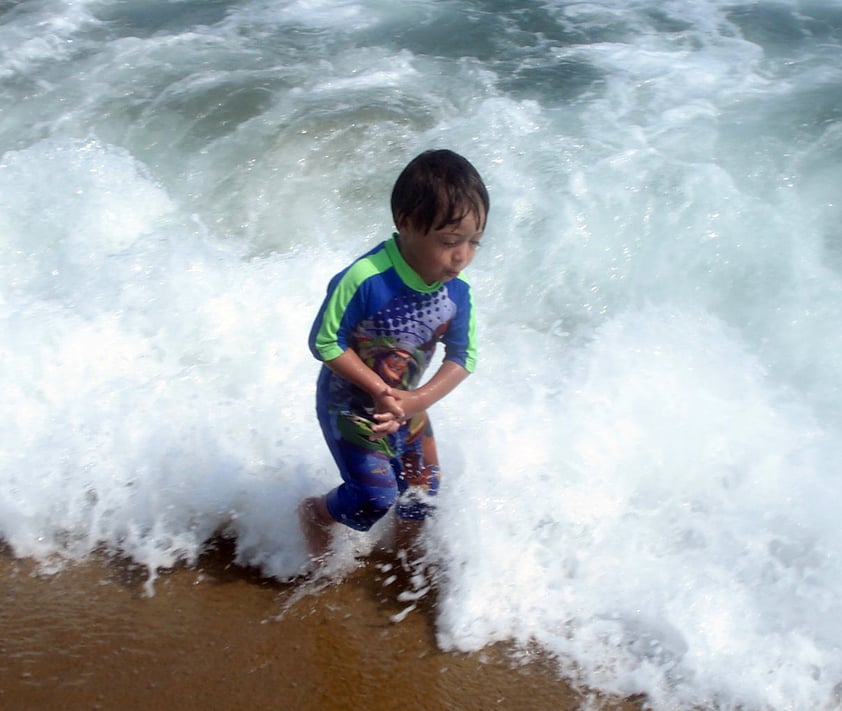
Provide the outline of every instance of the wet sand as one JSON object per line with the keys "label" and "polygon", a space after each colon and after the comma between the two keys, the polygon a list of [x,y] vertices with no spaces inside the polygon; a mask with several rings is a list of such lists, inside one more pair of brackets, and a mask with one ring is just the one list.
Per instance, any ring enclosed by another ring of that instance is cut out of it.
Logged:
{"label": "wet sand", "polygon": [[[32,561],[14,559],[8,551],[0,549],[0,708],[9,710],[70,709],[180,709],[317,710],[363,708],[373,711],[396,709],[457,710],[497,708],[564,711],[583,708],[585,699],[560,679],[547,659],[516,665],[501,647],[474,654],[444,653],[436,648],[430,600],[397,622],[392,619],[408,607],[397,599],[408,580],[387,581],[395,571],[385,571],[388,563],[372,560],[343,580],[303,595],[301,586],[269,580],[231,563],[231,552],[223,541],[194,567],[169,571],[156,580],[154,597],[144,595],[145,574],[121,562],[103,559],[75,565],[53,575],[40,575]],[[630,711],[641,706],[631,701],[603,700],[600,708]]]}

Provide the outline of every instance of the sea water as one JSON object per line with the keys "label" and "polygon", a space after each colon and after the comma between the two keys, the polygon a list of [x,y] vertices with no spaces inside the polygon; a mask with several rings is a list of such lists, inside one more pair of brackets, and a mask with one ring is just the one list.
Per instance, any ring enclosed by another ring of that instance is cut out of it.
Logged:
{"label": "sea water", "polygon": [[[52,565],[103,550],[129,557],[150,570],[150,593],[158,568],[195,559],[213,534],[236,536],[237,560],[283,580],[299,571],[306,558],[294,511],[299,499],[334,486],[338,478],[314,420],[315,363],[306,348],[307,331],[331,275],[391,233],[388,194],[401,166],[423,149],[448,146],[472,160],[488,183],[493,206],[482,248],[471,268],[481,335],[479,371],[433,411],[445,476],[438,512],[423,534],[438,571],[437,635],[444,650],[477,650],[500,639],[554,655],[562,673],[608,693],[645,694],[654,708],[838,709],[842,682],[842,227],[842,1],[679,0],[500,2],[473,0],[30,1],[0,4],[0,536],[13,552]],[[371,537],[347,535],[353,551],[364,551]]]}

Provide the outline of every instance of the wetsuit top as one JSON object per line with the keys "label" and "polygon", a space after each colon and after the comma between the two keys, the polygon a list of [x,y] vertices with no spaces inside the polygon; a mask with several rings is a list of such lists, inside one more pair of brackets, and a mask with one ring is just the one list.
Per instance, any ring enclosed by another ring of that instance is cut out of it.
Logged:
{"label": "wetsuit top", "polygon": [[[476,364],[476,333],[470,286],[461,276],[446,283],[426,284],[404,259],[398,247],[397,234],[387,240],[359,258],[330,281],[326,296],[311,330],[309,343],[313,356],[322,361],[332,360],[350,348],[389,385],[410,391],[417,386],[433,355],[438,341],[445,345],[445,359],[453,361],[472,373]],[[323,366],[319,384],[319,398],[327,397],[335,404],[357,410],[371,405],[371,399],[361,391]]]}

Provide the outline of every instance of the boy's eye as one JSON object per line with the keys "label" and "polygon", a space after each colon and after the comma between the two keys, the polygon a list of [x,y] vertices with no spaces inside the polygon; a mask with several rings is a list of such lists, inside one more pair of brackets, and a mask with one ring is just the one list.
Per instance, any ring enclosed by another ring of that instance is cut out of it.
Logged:
{"label": "boy's eye", "polygon": [[[461,239],[451,240],[442,240],[442,245],[447,248],[453,248],[457,247],[465,241]],[[480,247],[480,240],[468,240],[468,245],[473,249]]]}

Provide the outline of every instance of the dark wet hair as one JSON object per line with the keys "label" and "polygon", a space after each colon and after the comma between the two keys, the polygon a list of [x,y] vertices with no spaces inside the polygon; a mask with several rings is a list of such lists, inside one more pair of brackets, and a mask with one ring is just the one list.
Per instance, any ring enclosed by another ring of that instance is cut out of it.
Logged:
{"label": "dark wet hair", "polygon": [[484,229],[489,209],[489,198],[487,190],[478,172],[468,160],[452,151],[442,149],[425,151],[412,160],[404,169],[396,180],[391,197],[391,206],[394,222],[398,230],[404,221],[408,221],[424,234],[457,222],[468,214],[475,214],[480,229]]}

